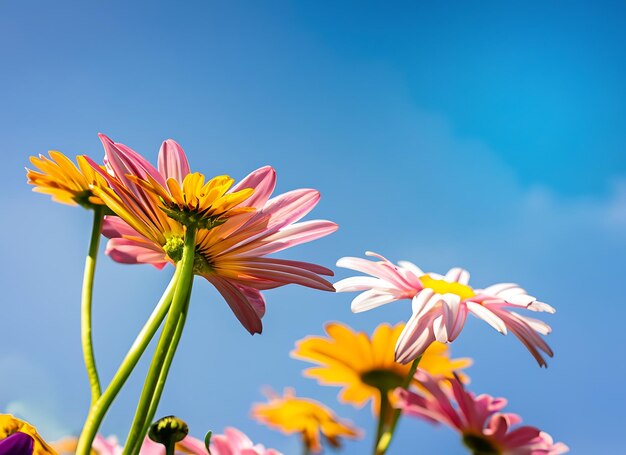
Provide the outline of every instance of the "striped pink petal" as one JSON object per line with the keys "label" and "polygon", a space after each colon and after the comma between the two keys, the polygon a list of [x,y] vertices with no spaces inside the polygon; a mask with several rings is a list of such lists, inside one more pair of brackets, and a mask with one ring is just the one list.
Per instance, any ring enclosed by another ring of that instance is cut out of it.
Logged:
{"label": "striped pink petal", "polygon": [[190,174],[190,167],[186,156],[182,148],[178,143],[171,139],[168,139],[162,143],[158,157],[158,172],[166,179],[173,178],[180,183],[182,183],[186,175]]}
{"label": "striped pink petal", "polygon": [[227,279],[212,275],[208,275],[204,277],[211,282],[224,298],[237,318],[241,323],[251,334],[262,333],[262,327],[261,318],[265,311],[265,302],[259,291],[234,283]]}
{"label": "striped pink petal", "polygon": [[164,268],[168,261],[163,251],[155,251],[154,249],[138,245],[136,241],[123,238],[111,238],[107,244],[105,253],[111,257],[114,261],[127,264],[150,264],[159,269]]}
{"label": "striped pink petal", "polygon": [[252,196],[245,201],[245,205],[259,209],[263,208],[269,199],[275,187],[276,181],[276,171],[270,166],[265,166],[254,171],[232,187],[230,191],[233,192],[248,188],[253,188],[254,192]]}

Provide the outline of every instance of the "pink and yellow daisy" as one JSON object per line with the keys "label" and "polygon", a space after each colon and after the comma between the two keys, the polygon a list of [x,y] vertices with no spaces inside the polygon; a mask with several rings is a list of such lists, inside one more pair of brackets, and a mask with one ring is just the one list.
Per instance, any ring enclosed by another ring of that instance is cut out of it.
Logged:
{"label": "pink and yellow daisy", "polygon": [[333,276],[331,269],[305,262],[265,257],[269,254],[328,235],[337,229],[337,225],[329,221],[316,220],[297,223],[319,202],[319,192],[311,189],[295,190],[270,199],[276,180],[275,170],[268,165],[253,172],[236,185],[226,176],[218,177],[205,184],[202,176],[190,173],[188,161],[181,147],[170,139],[160,148],[158,170],[132,149],[101,135],[105,150],[108,174],[103,174],[111,187],[98,187],[93,190],[119,217],[107,217],[103,232],[110,240],[106,251],[116,261],[127,263],[149,263],[161,268],[169,262],[174,263],[180,259],[187,222],[197,223],[194,273],[209,280],[222,295],[244,327],[251,333],[260,333],[262,329],[261,319],[265,311],[265,303],[261,291],[292,283],[323,290],[334,291],[333,286],[319,275]]}

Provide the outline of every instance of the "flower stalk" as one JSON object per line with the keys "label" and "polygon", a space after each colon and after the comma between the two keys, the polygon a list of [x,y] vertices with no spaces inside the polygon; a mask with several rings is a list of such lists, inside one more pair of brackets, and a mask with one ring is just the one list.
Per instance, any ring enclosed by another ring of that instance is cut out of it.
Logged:
{"label": "flower stalk", "polygon": [[144,326],[136,338],[110,383],[98,400],[91,407],[78,443],[76,455],[89,455],[93,441],[108,409],[135,367],[143,353],[161,325],[167,314],[172,301],[180,273],[177,269],[163,295]]}
{"label": "flower stalk", "polygon": [[159,378],[165,381],[169,368],[169,364],[166,365],[168,353],[173,349],[169,356],[173,357],[180,335],[176,336],[177,328],[185,310],[193,281],[194,274],[193,269],[194,263],[196,230],[195,226],[188,226],[185,235],[185,240],[182,258],[177,265],[177,269],[180,269],[180,275],[175,290],[171,306],[148,372],[129,434],[126,443],[123,455],[130,455],[137,452],[149,423],[150,408],[155,408],[158,403],[152,404],[159,391]]}
{"label": "flower stalk", "polygon": [[[158,379],[154,395],[153,395],[145,422],[143,433],[147,433],[156,412],[169,371],[175,353],[182,334],[188,310],[191,293],[191,288],[189,291],[184,309],[180,316],[172,341],[166,355],[165,360]],[[137,446],[133,452],[137,452],[138,448]],[[138,444],[140,449],[141,438]]]}
{"label": "flower stalk", "polygon": [[81,339],[85,364],[90,385],[91,393],[91,406],[93,406],[101,395],[101,388],[99,376],[97,371],[93,347],[92,326],[92,307],[94,278],[105,207],[100,205],[93,205],[93,223],[88,252],[85,263],[83,282],[81,297]]}
{"label": "flower stalk", "polygon": [[[390,423],[384,431],[380,435],[377,442],[374,453],[376,455],[383,455],[387,452],[395,432],[399,420],[401,416],[401,409],[395,409]],[[408,390],[416,371],[422,356],[418,356],[412,363],[409,372],[401,386],[402,389]],[[381,398],[381,411],[380,420],[383,421],[382,410],[383,401]]]}

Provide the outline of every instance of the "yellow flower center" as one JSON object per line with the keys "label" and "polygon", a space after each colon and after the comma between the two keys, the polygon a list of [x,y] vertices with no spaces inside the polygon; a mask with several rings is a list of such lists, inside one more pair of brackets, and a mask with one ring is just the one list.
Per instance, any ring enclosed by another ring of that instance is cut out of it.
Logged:
{"label": "yellow flower center", "polygon": [[434,279],[427,275],[422,275],[419,279],[424,287],[430,289],[439,294],[454,294],[460,297],[462,300],[473,297],[476,295],[473,289],[469,286],[455,282],[450,282],[443,280]]}

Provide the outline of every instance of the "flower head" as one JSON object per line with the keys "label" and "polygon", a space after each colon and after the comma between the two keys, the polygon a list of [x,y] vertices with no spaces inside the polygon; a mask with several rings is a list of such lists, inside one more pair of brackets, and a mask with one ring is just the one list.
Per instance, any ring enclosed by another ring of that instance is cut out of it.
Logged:
{"label": "flower head", "polygon": [[[222,295],[244,327],[251,333],[260,333],[262,329],[261,319],[265,311],[265,303],[260,291],[292,283],[323,290],[334,291],[333,286],[319,275],[333,275],[331,270],[321,266],[304,262],[265,257],[269,254],[328,235],[337,229],[337,225],[329,221],[317,220],[298,223],[319,202],[319,193],[311,189],[295,190],[270,199],[276,180],[275,170],[268,166],[253,172],[232,188],[229,180],[218,178],[222,183],[209,183],[219,189],[215,194],[223,194],[215,200],[221,211],[219,221],[211,229],[201,228],[197,230],[194,272],[210,281]],[[218,213],[205,210],[213,190],[205,188],[197,177],[190,177],[188,162],[181,147],[172,140],[165,141],[160,152],[158,170],[130,148],[101,136],[105,148],[107,165],[114,176],[108,175],[110,188],[94,189],[118,216],[105,219],[103,234],[110,238],[106,251],[116,261],[127,263],[149,263],[161,268],[180,259],[185,231],[183,223],[167,215],[163,209],[187,211],[191,207],[202,208],[201,212],[214,217]],[[173,188],[182,188],[182,196]],[[172,199],[167,199],[164,191],[168,191]],[[207,196],[207,200],[201,200],[200,194]]]}
{"label": "flower head", "polygon": [[448,379],[436,378],[423,371],[417,371],[416,378],[429,393],[420,394],[402,389],[396,390],[399,397],[399,406],[404,414],[420,418],[434,424],[441,423],[447,425],[460,433],[463,442],[472,453],[484,455],[555,455],[567,452],[569,448],[561,443],[555,444],[550,436],[531,426],[519,426],[511,428],[521,422],[521,418],[515,414],[501,412],[508,402],[503,398],[495,398],[486,394],[477,396],[465,390],[463,384],[456,378]]}
{"label": "flower head", "polygon": [[332,447],[339,447],[342,437],[354,439],[361,436],[360,431],[349,422],[341,420],[329,409],[320,403],[310,399],[296,397],[293,389],[286,389],[282,397],[272,394],[268,404],[257,404],[253,406],[252,413],[253,418],[266,425],[287,434],[299,433],[307,449],[315,453],[320,452],[322,448],[320,438],[320,434],[324,436]]}
{"label": "flower head", "polygon": [[105,182],[83,156],[77,156],[78,168],[69,158],[57,151],[49,151],[50,158],[41,155],[37,157],[31,156],[30,161],[39,171],[27,169],[27,183],[35,186],[32,191],[51,195],[54,201],[70,205],[81,205],[88,208],[99,205],[104,205],[103,201],[93,193],[92,188],[94,183],[105,186]]}
{"label": "flower head", "polygon": [[434,273],[426,273],[410,262],[401,262],[397,265],[374,253],[366,254],[377,257],[380,261],[371,261],[359,258],[341,258],[336,265],[372,275],[373,277],[362,276],[345,279],[335,284],[337,292],[364,291],[352,301],[353,312],[364,311],[399,299],[412,299],[412,315],[397,342],[395,351],[396,361],[407,363],[422,355],[434,340],[446,343],[454,341],[463,329],[468,312],[481,319],[503,334],[511,331],[526,347],[541,366],[547,366],[541,352],[551,357],[554,353],[540,336],[550,334],[551,328],[542,321],[515,313],[512,309],[526,309],[531,311],[555,313],[554,308],[530,295],[516,284],[508,283],[495,284],[484,289],[475,289],[469,286],[469,272],[460,268],[450,269],[445,276]]}
{"label": "flower head", "polygon": [[9,414],[0,414],[0,455],[56,455],[55,450],[46,443],[33,426],[28,423]]}
{"label": "flower head", "polygon": [[[356,332],[341,323],[328,323],[325,328],[328,337],[308,337],[297,342],[295,350],[291,352],[292,357],[312,362],[320,365],[308,369],[304,372],[305,376],[317,379],[320,384],[343,386],[338,398],[341,402],[352,404],[357,407],[361,407],[371,398],[373,411],[378,413],[380,393],[384,392],[390,395],[395,388],[403,384],[410,370],[410,366],[394,362],[394,346],[405,324],[398,324],[393,327],[387,324],[380,324],[370,338],[363,332]],[[435,342],[427,349],[420,362],[420,367],[432,374],[445,377],[453,377],[453,372],[469,366],[471,359],[450,359],[447,345]]]}
{"label": "flower head", "polygon": [[166,187],[164,187],[147,173],[146,180],[130,175],[128,178],[150,192],[157,196],[161,204],[160,208],[170,217],[186,225],[192,224],[199,227],[210,228],[222,223],[229,217],[254,211],[253,207],[241,207],[240,204],[251,196],[254,190],[250,187],[233,193],[227,193],[235,181],[228,176],[217,176],[205,183],[205,176],[199,173],[188,173],[181,182],[170,176],[166,181]]}

